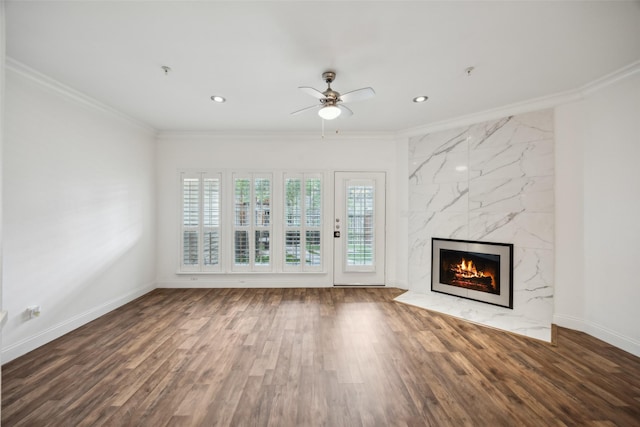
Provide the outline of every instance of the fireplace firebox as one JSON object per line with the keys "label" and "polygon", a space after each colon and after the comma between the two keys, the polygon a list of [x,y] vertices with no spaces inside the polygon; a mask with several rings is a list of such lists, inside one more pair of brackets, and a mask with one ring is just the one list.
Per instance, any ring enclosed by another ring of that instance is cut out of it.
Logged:
{"label": "fireplace firebox", "polygon": [[474,241],[432,238],[432,277],[431,290],[513,309],[513,244]]}

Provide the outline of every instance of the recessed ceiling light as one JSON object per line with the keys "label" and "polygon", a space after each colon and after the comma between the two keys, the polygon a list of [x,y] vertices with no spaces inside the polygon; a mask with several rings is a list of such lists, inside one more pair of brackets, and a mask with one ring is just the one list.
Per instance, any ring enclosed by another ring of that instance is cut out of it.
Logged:
{"label": "recessed ceiling light", "polygon": [[421,103],[426,101],[427,99],[428,101],[428,96],[419,96],[414,98],[413,97],[413,102],[417,103]]}
{"label": "recessed ceiling light", "polygon": [[212,95],[214,96],[211,96],[211,100],[218,103],[222,103],[226,102],[226,99],[224,97],[216,95]]}

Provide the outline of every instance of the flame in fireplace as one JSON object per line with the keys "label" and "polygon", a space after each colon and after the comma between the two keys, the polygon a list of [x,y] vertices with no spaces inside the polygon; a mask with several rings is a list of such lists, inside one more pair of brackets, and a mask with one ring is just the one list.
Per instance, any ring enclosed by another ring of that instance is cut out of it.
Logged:
{"label": "flame in fireplace", "polygon": [[456,273],[459,277],[467,279],[474,278],[480,278],[491,277],[491,284],[494,288],[496,287],[495,278],[493,275],[477,269],[472,260],[468,260],[468,261],[463,258],[461,262],[456,267]]}

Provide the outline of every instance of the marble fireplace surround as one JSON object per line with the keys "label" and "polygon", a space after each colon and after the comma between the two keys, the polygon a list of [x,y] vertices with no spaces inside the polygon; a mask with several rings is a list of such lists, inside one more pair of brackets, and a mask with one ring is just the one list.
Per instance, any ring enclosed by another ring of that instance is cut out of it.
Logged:
{"label": "marble fireplace surround", "polygon": [[[409,273],[409,291],[398,297],[397,301],[440,312],[484,325],[550,342],[553,311],[554,235],[554,151],[553,110],[544,110],[504,118],[446,131],[412,137],[409,141]],[[431,277],[431,240],[434,236],[439,238],[512,243],[514,247],[513,309],[496,306],[430,291]]]}

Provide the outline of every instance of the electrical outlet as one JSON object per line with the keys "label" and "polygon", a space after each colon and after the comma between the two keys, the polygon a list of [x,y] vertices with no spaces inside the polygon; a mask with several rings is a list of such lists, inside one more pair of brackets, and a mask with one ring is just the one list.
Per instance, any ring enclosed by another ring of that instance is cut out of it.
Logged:
{"label": "electrical outlet", "polygon": [[41,313],[41,309],[39,305],[31,305],[33,306],[28,306],[26,309],[26,313],[29,318],[39,317]]}

